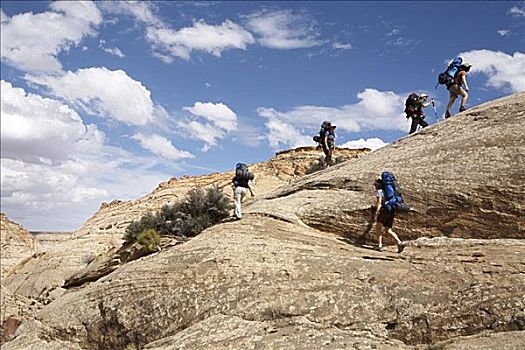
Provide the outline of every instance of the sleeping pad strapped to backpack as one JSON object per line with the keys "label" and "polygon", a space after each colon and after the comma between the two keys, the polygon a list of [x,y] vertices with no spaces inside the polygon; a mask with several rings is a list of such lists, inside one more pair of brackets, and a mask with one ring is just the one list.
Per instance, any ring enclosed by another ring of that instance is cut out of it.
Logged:
{"label": "sleeping pad strapped to backpack", "polygon": [[383,182],[384,201],[382,207],[389,211],[396,211],[405,212],[410,210],[409,206],[406,204],[404,202],[400,188],[395,177],[391,172],[386,171],[381,174],[381,178]]}

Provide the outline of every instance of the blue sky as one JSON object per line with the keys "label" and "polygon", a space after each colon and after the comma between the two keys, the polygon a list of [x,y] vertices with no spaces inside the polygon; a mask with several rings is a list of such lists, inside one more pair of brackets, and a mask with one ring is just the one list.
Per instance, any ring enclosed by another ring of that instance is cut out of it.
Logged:
{"label": "blue sky", "polygon": [[[270,159],[277,151],[314,143],[311,139],[325,118],[337,124],[338,145],[377,148],[406,135],[410,126],[402,114],[404,100],[410,91],[426,92],[436,99],[438,112],[442,116],[448,97],[445,87],[434,88],[438,73],[445,69],[446,62],[459,54],[474,65],[468,78],[471,92],[470,106],[525,89],[525,1],[410,2],[95,2],[1,1],[2,156],[2,212],[32,230],[74,230],[106,201],[138,198],[170,178],[230,170],[237,161],[252,163]],[[431,124],[437,121],[431,108],[426,117]]]}

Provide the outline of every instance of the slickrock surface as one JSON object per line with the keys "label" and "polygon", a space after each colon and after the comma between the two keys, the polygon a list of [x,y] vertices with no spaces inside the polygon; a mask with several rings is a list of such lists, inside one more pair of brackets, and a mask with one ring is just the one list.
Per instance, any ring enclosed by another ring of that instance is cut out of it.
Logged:
{"label": "slickrock surface", "polygon": [[[99,276],[117,267],[114,266],[101,266],[102,272],[92,265],[87,269],[88,265],[98,257],[112,261],[114,252],[122,245],[122,233],[130,222],[139,218],[142,213],[149,210],[158,210],[165,204],[183,197],[190,190],[197,187],[204,187],[216,184],[221,185],[226,194],[231,195],[230,183],[234,172],[191,177],[184,177],[179,180],[173,179],[160,185],[150,194],[138,200],[125,202],[115,201],[104,206],[74,234],[64,233],[37,233],[36,237],[42,241],[45,251],[31,257],[16,267],[3,283],[12,293],[35,300],[42,304],[48,303],[64,292],[61,286],[72,276],[82,270],[82,274]],[[269,161],[253,164],[249,169],[256,174],[255,196],[261,196],[277,187],[303,175],[319,158],[323,151],[311,147],[305,147],[279,153]],[[351,150],[353,149],[337,149],[336,156],[345,159],[352,159],[368,152],[367,149]],[[88,276],[87,281],[95,278]]]}
{"label": "slickrock surface", "polygon": [[40,250],[39,244],[27,230],[20,225],[9,220],[4,213],[0,213],[0,252],[1,262],[0,267],[1,279],[16,265],[36,253]]}
{"label": "slickrock surface", "polygon": [[[86,234],[122,234],[130,223],[148,211],[158,211],[165,204],[174,202],[183,198],[189,190],[199,187],[208,187],[217,184],[228,197],[232,197],[231,182],[234,171],[223,173],[216,173],[200,176],[185,176],[179,179],[173,178],[166,182],[161,183],[153,192],[137,200],[127,201],[114,200],[110,203],[103,203],[100,209],[77,230],[76,236],[82,236]],[[279,153],[269,161],[253,164],[248,167],[255,175],[254,191],[258,197],[267,193],[282,185],[290,182],[298,177],[305,175],[309,168],[318,161],[323,154],[322,150],[311,147],[303,147]],[[338,148],[334,156],[343,159],[352,159],[367,153],[369,149],[356,149]],[[233,169],[235,164],[231,164]]]}
{"label": "slickrock surface", "polygon": [[[525,194],[525,146],[522,135],[525,128],[525,92],[473,108],[455,117],[377,151],[311,175],[305,176],[247,203],[243,219],[214,226],[191,240],[124,264],[98,280],[70,288],[42,309],[34,319],[21,324],[14,339],[4,345],[4,349],[316,349],[524,349],[525,339],[525,252],[523,202]],[[385,169],[393,171],[404,187],[405,198],[415,210],[396,219],[396,229],[403,239],[410,239],[404,252],[398,255],[392,246],[380,253],[373,249],[374,235],[367,232],[374,195],[371,185],[374,178]]]}

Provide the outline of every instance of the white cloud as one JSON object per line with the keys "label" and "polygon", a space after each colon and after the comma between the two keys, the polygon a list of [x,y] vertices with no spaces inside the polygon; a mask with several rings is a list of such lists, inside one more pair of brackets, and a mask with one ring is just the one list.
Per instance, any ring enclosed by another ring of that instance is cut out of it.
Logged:
{"label": "white cloud", "polygon": [[62,66],[56,57],[60,52],[68,50],[71,46],[78,45],[85,36],[96,34],[95,29],[102,21],[102,15],[95,5],[88,1],[63,1],[50,3],[51,11],[35,14],[28,12],[9,17],[2,12],[1,27],[1,57],[5,62],[25,71],[38,72],[61,72]]}
{"label": "white cloud", "polygon": [[226,133],[219,128],[209,123],[203,123],[194,120],[189,122],[181,122],[178,124],[181,129],[185,130],[185,137],[188,137],[192,139],[201,140],[205,142],[202,151],[204,152],[208,151],[212,147],[217,146],[217,139],[221,139],[225,137]]}
{"label": "white cloud", "polygon": [[62,75],[52,76],[25,76],[28,81],[48,87],[53,95],[63,98],[76,106],[80,107],[90,114],[111,118],[130,125],[144,125],[153,119],[154,108],[150,91],[145,88],[142,83],[131,78],[122,70],[111,71],[104,67],[94,67],[79,70],[75,72],[69,71]]}
{"label": "white cloud", "polygon": [[359,138],[361,139],[348,141],[347,142],[340,145],[340,147],[353,148],[351,149],[358,148],[368,148],[372,150],[375,150],[385,146],[388,144],[379,138],[371,138],[367,139]]}
{"label": "white cloud", "polygon": [[295,14],[287,10],[271,12],[266,11],[254,13],[246,17],[248,28],[257,34],[259,43],[263,46],[276,49],[288,49],[307,48],[317,46],[323,43],[318,40],[319,34],[315,28],[316,22],[304,15]]}
{"label": "white cloud", "polygon": [[112,47],[106,47],[105,44],[106,44],[105,40],[99,40],[99,48],[100,48],[104,51],[112,55],[119,56],[117,57],[122,58],[126,57],[118,47],[110,48]]}
{"label": "white cloud", "polygon": [[333,48],[336,49],[340,49],[347,50],[352,48],[352,44],[348,43],[344,44],[345,43],[335,42],[332,45]]}
{"label": "white cloud", "polygon": [[79,115],[73,110],[59,101],[32,94],[27,94],[22,88],[15,88],[8,82],[1,80],[1,146],[2,158],[9,158],[22,160],[26,162],[41,163],[53,163],[66,159],[71,152],[84,152],[88,149],[96,151],[101,147],[104,141],[104,134],[98,130],[94,124],[84,125]]}
{"label": "white cloud", "polygon": [[525,91],[525,54],[520,52],[515,52],[512,56],[499,51],[494,51],[483,49],[481,50],[474,50],[466,52],[460,54],[464,59],[472,64],[471,73],[480,73],[485,74],[488,78],[487,85],[497,89],[505,89],[514,92]]}
{"label": "white cloud", "polygon": [[171,141],[166,138],[159,135],[155,134],[146,135],[141,133],[138,133],[132,137],[132,138],[140,142],[141,146],[146,149],[159,156],[171,160],[175,160],[189,158],[194,158],[194,155],[186,151],[182,151],[175,148],[171,142]]}
{"label": "white cloud", "polygon": [[174,30],[167,27],[148,27],[146,35],[156,51],[160,51],[161,57],[168,56],[179,57],[189,61],[192,51],[202,51],[220,57],[223,51],[229,49],[246,49],[247,45],[255,42],[252,34],[240,26],[228,20],[219,25],[209,25],[202,20],[197,22],[191,27],[186,27],[179,30]]}
{"label": "white cloud", "polygon": [[1,169],[0,176],[2,209],[12,218],[32,230],[71,230],[79,226],[99,207],[101,201],[108,201],[115,198],[126,199],[136,198],[147,193],[161,181],[168,179],[172,174],[163,174],[149,169],[156,163],[153,159],[138,156],[121,149],[109,146],[105,143],[106,137],[95,125],[85,125],[78,114],[60,101],[31,94],[2,80],[1,85]]}
{"label": "white cloud", "polygon": [[499,35],[504,37],[509,35],[511,32],[510,30],[502,29],[503,30],[498,30],[497,32]]}
{"label": "white cloud", "polygon": [[515,15],[519,17],[525,17],[525,10],[516,6],[514,6],[507,12],[510,14]]}
{"label": "white cloud", "polygon": [[143,23],[150,25],[157,26],[162,26],[163,24],[162,20],[154,13],[155,9],[154,4],[150,2],[138,1],[103,1],[98,3],[101,9],[106,12],[112,14],[122,14],[132,16],[136,20]]}
{"label": "white cloud", "polygon": [[[181,129],[186,130],[183,136],[193,139],[205,141],[205,144],[201,150],[206,151],[218,144],[218,139],[223,139],[230,133],[237,130],[237,115],[229,107],[222,103],[201,102],[197,102],[191,107],[184,107],[183,109],[191,113],[187,121],[179,122],[178,125]],[[199,119],[204,119],[204,121],[199,121]]]}
{"label": "white cloud", "polygon": [[272,148],[277,149],[309,145],[313,143],[311,135],[316,134],[322,121],[329,120],[338,127],[335,131],[358,132],[365,130],[406,130],[406,122],[402,112],[405,98],[390,91],[383,91],[368,88],[357,95],[359,102],[355,104],[344,105],[339,107],[299,106],[287,112],[281,112],[271,108],[258,108],[256,113],[267,120],[265,124],[268,130],[267,138]]}
{"label": "white cloud", "polygon": [[184,107],[183,109],[188,111],[196,116],[200,116],[210,121],[218,127],[228,132],[236,130],[237,126],[237,116],[229,107],[222,103],[216,103],[216,104],[209,102],[205,103],[201,102],[196,102],[193,107]]}

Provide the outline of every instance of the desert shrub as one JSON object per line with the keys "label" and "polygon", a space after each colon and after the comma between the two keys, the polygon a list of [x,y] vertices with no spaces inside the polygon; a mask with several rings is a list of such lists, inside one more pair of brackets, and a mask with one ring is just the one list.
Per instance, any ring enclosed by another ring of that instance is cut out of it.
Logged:
{"label": "desert shrub", "polygon": [[137,221],[135,221],[128,226],[125,237],[126,240],[136,240],[136,237],[143,231],[149,229],[153,229],[157,231],[162,235],[171,235],[183,237],[192,237],[198,234],[208,227],[216,224],[228,216],[231,209],[230,201],[218,187],[214,186],[205,190],[199,188],[189,191],[183,200],[170,205],[164,205],[161,209],[159,213],[148,213],[143,216]]}
{"label": "desert shrub", "polygon": [[148,229],[139,233],[136,237],[136,242],[148,250],[148,252],[152,252],[157,251],[158,247],[160,243],[160,236],[158,232],[156,230],[152,229]]}

